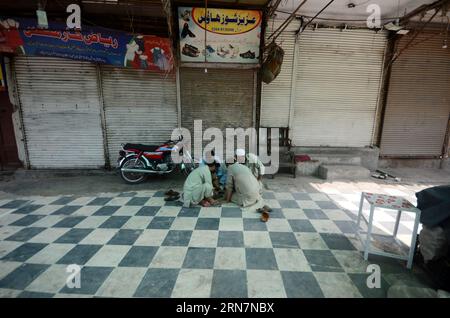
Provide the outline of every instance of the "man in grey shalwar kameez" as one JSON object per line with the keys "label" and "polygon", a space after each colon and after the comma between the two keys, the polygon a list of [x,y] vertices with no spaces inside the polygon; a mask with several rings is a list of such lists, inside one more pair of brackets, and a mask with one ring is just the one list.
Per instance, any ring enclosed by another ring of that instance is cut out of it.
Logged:
{"label": "man in grey shalwar kameez", "polygon": [[252,173],[258,181],[260,189],[260,193],[262,193],[263,189],[262,176],[263,176],[265,172],[265,168],[259,157],[252,153],[246,153],[244,149],[237,149],[236,152],[236,161],[248,167]]}
{"label": "man in grey shalwar kameez", "polygon": [[240,206],[245,207],[251,206],[261,200],[262,200],[260,193],[260,186],[258,181],[253,174],[249,168],[242,164],[236,162],[228,167],[228,171],[226,189],[227,189],[226,196],[226,201],[235,203]]}

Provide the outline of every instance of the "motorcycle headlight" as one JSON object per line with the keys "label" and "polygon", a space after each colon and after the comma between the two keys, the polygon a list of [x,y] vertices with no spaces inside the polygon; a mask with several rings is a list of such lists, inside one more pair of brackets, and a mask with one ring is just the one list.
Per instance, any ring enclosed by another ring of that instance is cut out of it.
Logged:
{"label": "motorcycle headlight", "polygon": [[125,157],[126,155],[125,151],[121,150],[119,152],[120,157]]}

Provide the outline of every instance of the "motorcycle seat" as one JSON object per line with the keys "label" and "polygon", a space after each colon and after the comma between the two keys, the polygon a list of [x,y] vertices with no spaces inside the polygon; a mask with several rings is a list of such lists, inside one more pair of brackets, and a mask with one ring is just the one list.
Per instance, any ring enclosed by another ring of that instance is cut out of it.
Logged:
{"label": "motorcycle seat", "polygon": [[150,145],[136,144],[128,143],[123,146],[124,150],[134,149],[149,152],[153,152],[161,146],[155,145]]}

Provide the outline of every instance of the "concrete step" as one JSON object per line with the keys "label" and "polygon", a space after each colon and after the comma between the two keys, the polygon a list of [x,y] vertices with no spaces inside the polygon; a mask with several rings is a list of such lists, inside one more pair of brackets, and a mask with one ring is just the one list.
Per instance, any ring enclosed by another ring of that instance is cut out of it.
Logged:
{"label": "concrete step", "polygon": [[319,177],[326,180],[352,180],[370,178],[370,171],[362,166],[352,165],[320,165],[318,171]]}
{"label": "concrete step", "polygon": [[296,165],[296,171],[297,175],[302,176],[317,176],[318,174],[319,167],[321,164],[321,162],[316,160],[310,160],[312,161],[298,162]]}
{"label": "concrete step", "polygon": [[341,154],[337,153],[331,154],[326,154],[320,153],[322,154],[309,153],[311,154],[307,154],[311,157],[312,160],[316,160],[321,162],[322,164],[327,165],[361,165],[362,160],[360,156],[351,154]]}
{"label": "concrete step", "polygon": [[324,164],[345,164],[360,165],[374,172],[378,167],[379,149],[376,147],[357,147],[359,148],[351,147],[301,147],[295,146],[291,150],[297,154],[307,154],[313,159],[322,160]]}
{"label": "concrete step", "polygon": [[302,153],[331,154],[341,153],[342,154],[355,153],[365,149],[366,148],[350,147],[303,147],[295,146],[291,148],[297,153],[297,152]]}

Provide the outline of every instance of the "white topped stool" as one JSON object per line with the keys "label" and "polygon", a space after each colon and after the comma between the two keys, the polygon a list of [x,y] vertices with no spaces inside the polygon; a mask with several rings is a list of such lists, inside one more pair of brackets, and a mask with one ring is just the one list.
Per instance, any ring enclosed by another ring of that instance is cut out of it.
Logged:
{"label": "white topped stool", "polygon": [[[368,224],[367,236],[364,243],[364,259],[367,260],[369,254],[390,257],[407,261],[407,268],[411,269],[413,260],[416,242],[418,228],[420,221],[420,217],[421,211],[407,200],[402,197],[362,192],[357,222],[356,235],[363,241],[359,231],[359,229],[361,218]],[[404,256],[371,249],[371,240],[373,223],[375,208],[378,207],[398,211],[393,233],[393,237],[396,238],[401,217],[402,211],[411,212],[415,213],[415,219],[410,248],[408,255]],[[365,218],[362,211],[365,199],[370,205],[370,212],[368,222]]]}

